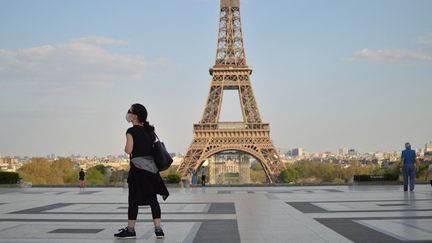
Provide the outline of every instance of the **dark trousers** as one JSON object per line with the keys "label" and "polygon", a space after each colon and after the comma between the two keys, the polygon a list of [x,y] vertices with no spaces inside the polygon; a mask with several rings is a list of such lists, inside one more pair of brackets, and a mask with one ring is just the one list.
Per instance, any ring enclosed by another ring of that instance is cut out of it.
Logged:
{"label": "dark trousers", "polygon": [[[160,206],[157,200],[158,199],[152,199],[149,204],[151,209],[153,219],[156,219],[161,218],[161,211]],[[137,219],[138,211],[138,205],[133,205],[129,204],[128,211],[128,219],[131,220],[135,220]]]}
{"label": "dark trousers", "polygon": [[202,175],[201,178],[202,186],[205,186],[206,176],[207,175]]}
{"label": "dark trousers", "polygon": [[415,186],[415,182],[416,172],[415,165],[404,165],[402,170],[403,174],[403,179],[404,191],[407,191],[408,189],[408,185],[409,183],[410,191],[413,191]]}

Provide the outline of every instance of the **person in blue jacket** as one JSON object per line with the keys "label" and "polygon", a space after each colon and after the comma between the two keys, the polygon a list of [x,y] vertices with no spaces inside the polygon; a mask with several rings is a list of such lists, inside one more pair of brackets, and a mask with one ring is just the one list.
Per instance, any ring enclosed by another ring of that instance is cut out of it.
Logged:
{"label": "person in blue jacket", "polygon": [[401,159],[402,165],[401,169],[403,174],[403,187],[404,191],[408,191],[408,183],[409,185],[410,191],[414,191],[415,183],[416,171],[418,168],[416,165],[416,151],[411,149],[411,144],[407,142],[405,145],[406,149],[402,151]]}

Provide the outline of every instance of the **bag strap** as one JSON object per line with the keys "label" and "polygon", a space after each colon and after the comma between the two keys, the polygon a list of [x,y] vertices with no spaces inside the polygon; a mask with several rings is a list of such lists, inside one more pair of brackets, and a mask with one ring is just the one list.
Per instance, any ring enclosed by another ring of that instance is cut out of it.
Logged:
{"label": "bag strap", "polygon": [[[156,133],[154,131],[153,133],[157,139],[157,141],[161,141],[160,140]],[[155,142],[156,142],[156,141],[155,140]]]}

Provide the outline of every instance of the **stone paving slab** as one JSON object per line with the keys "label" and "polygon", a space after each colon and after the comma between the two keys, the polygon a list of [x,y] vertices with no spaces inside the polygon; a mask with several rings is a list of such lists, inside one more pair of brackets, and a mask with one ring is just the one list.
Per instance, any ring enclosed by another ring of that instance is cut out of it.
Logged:
{"label": "stone paving slab", "polygon": [[401,186],[334,186],[250,187],[170,188],[171,195],[166,202],[161,200],[162,218],[162,226],[166,234],[165,239],[159,240],[154,237],[150,208],[145,206],[140,207],[137,226],[137,238],[132,240],[113,239],[113,234],[126,225],[127,213],[127,191],[123,188],[86,188],[83,192],[76,188],[0,188],[0,242],[164,242],[195,243],[201,242],[233,243],[244,242],[248,243],[315,242],[432,242],[432,188],[428,185],[417,185],[415,192],[403,192]]}

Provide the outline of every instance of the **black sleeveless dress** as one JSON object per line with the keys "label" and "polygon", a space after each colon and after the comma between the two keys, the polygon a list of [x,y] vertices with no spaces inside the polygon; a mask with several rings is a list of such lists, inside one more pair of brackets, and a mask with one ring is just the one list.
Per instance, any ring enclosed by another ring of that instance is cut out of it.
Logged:
{"label": "black sleeveless dress", "polygon": [[[128,200],[130,205],[149,205],[150,201],[157,200],[157,194],[161,195],[164,201],[170,195],[159,173],[152,173],[148,171],[137,168],[130,161],[130,168],[127,182],[129,186],[129,196]],[[148,132],[144,127],[135,125],[126,131],[133,137],[133,149],[129,159],[142,156],[153,156],[153,144],[156,138],[152,132]]]}

